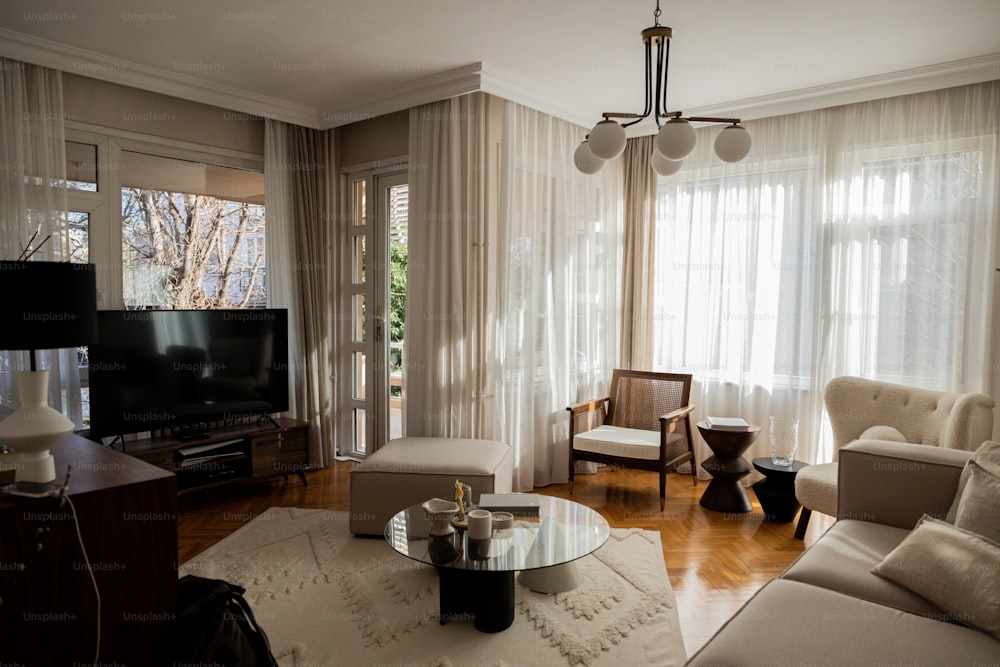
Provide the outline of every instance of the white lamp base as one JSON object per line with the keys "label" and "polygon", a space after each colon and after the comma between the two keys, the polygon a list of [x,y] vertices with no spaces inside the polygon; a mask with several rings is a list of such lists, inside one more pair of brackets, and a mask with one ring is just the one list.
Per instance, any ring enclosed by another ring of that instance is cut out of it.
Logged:
{"label": "white lamp base", "polygon": [[19,455],[15,467],[15,481],[46,483],[55,481],[54,459],[48,451],[74,429],[73,422],[47,405],[48,371],[24,371],[18,373],[18,384],[21,407],[0,422],[0,441],[15,450]]}

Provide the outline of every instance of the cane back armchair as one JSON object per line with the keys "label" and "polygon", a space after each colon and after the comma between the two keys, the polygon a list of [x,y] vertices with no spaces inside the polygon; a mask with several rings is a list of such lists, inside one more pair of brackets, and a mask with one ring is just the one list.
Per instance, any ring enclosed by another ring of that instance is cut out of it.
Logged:
{"label": "cane back armchair", "polygon": [[614,369],[608,396],[567,407],[570,417],[569,478],[571,495],[573,491],[575,462],[581,460],[659,472],[660,510],[665,509],[666,473],[686,462],[691,462],[693,472],[696,466],[689,417],[695,406],[689,404],[692,375]]}

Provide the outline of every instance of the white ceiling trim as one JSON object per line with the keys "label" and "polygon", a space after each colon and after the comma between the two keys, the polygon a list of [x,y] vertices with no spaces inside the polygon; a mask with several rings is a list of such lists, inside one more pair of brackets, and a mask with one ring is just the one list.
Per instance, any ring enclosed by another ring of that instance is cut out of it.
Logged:
{"label": "white ceiling trim", "polygon": [[21,61],[84,76],[133,87],[231,110],[315,128],[320,127],[320,116],[315,108],[221,84],[213,83],[185,74],[151,67],[5,29],[0,28],[0,55]]}
{"label": "white ceiling trim", "polygon": [[468,65],[456,68],[418,79],[400,86],[390,95],[352,100],[348,105],[335,109],[328,109],[321,112],[321,129],[331,128],[403,110],[481,90],[483,63],[473,63]]}
{"label": "white ceiling trim", "polygon": [[927,91],[1000,79],[1000,52],[987,55],[818,86],[776,94],[743,99],[714,105],[684,110],[686,115],[716,115],[737,116],[745,120],[768,117]]}
{"label": "white ceiling trim", "polygon": [[[552,90],[539,90],[536,83],[486,63],[475,63],[419,79],[402,86],[391,95],[351,101],[349,105],[323,110],[221,84],[208,82],[189,75],[155,68],[0,28],[0,55],[26,62],[236,111],[319,129],[327,129],[480,90],[587,127],[600,118],[583,118],[573,111],[552,104]],[[993,80],[1000,78],[1000,52],[986,55],[858,79],[683,110],[687,115],[722,115],[747,119],[767,117]],[[656,129],[643,124],[629,128],[629,135],[648,134]],[[614,100],[608,100],[609,108],[617,106]]]}

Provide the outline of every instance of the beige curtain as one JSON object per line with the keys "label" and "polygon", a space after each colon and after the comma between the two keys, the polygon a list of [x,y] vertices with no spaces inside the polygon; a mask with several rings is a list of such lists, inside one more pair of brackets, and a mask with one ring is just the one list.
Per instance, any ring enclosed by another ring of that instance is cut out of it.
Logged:
{"label": "beige curtain", "polygon": [[620,366],[628,369],[651,370],[653,359],[655,223],[657,178],[650,166],[650,158],[654,149],[654,136],[647,136],[628,139],[623,157],[624,171],[624,227],[621,310]]}
{"label": "beige curtain", "polygon": [[406,361],[404,371],[407,391],[406,434],[412,436],[481,437],[485,419],[485,313],[485,240],[488,168],[487,151],[487,96],[479,92],[411,109],[409,139],[409,242]]}
{"label": "beige curtain", "polygon": [[268,264],[268,298],[270,307],[287,308],[289,313],[290,416],[308,421],[310,425],[310,462],[321,467],[329,464],[335,456],[334,415],[333,351],[336,345],[331,296],[334,292],[336,261],[332,240],[335,231],[331,224],[337,180],[333,132],[314,130],[268,119],[266,126],[265,170]]}

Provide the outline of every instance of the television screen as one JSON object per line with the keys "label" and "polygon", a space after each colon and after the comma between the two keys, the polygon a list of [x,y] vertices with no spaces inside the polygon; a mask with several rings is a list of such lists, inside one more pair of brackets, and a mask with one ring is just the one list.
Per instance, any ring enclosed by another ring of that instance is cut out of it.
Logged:
{"label": "television screen", "polygon": [[283,309],[243,310],[98,311],[97,343],[89,348],[89,374],[92,438],[174,427],[265,416],[288,409],[288,336],[287,311]]}

